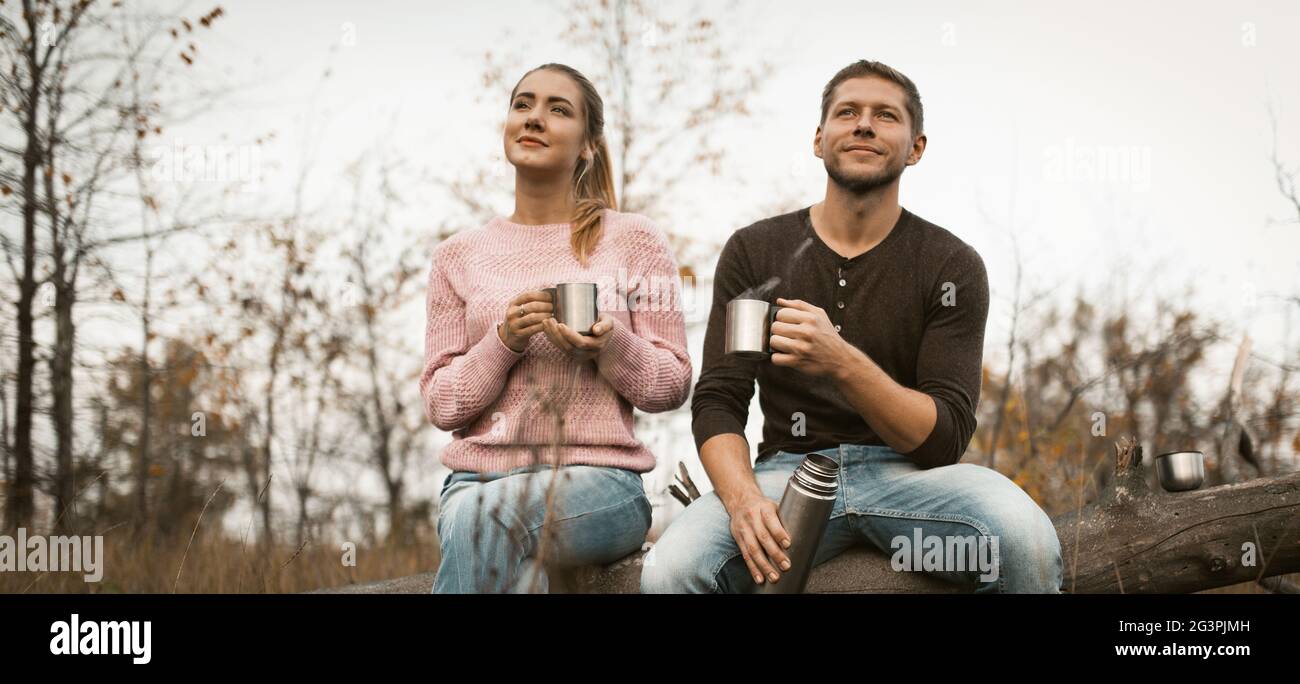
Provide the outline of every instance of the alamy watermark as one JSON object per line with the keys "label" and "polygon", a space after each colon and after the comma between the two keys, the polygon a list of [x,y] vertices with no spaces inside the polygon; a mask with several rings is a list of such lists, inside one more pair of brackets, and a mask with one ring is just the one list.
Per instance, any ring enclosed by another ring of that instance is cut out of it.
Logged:
{"label": "alamy watermark", "polygon": [[653,274],[649,276],[630,275],[626,268],[620,268],[615,276],[605,275],[596,279],[598,307],[601,311],[645,311],[649,312],[668,311],[682,311],[686,320],[692,322],[699,320],[701,315],[707,315],[706,307],[701,307],[694,276],[668,275]]}
{"label": "alamy watermark", "polygon": [[1062,145],[1052,145],[1044,149],[1044,177],[1051,182],[1085,182],[1127,185],[1137,192],[1146,192],[1151,188],[1152,174],[1152,150],[1150,146],[1112,146],[1079,144],[1072,138],[1067,138]]}
{"label": "alamy watermark", "polygon": [[914,528],[912,536],[898,535],[891,540],[891,548],[895,550],[891,560],[891,567],[896,571],[942,571],[953,572],[980,571],[979,579],[983,582],[995,581],[999,575],[998,537],[994,535],[923,535],[921,528]]}
{"label": "alamy watermark", "polygon": [[73,613],[67,621],[59,620],[51,624],[50,653],[54,655],[130,655],[134,664],[148,664],[151,660],[151,621],[81,621],[79,614]]}
{"label": "alamy watermark", "polygon": [[18,528],[16,538],[0,534],[0,572],[82,572],[86,582],[97,583],[103,578],[103,539],[102,535],[88,536],[67,536],[59,535],[47,537],[40,535],[28,536],[25,528]]}
{"label": "alamy watermark", "polygon": [[171,146],[158,146],[150,149],[150,172],[154,180],[162,182],[213,182],[237,184],[242,192],[256,189],[262,181],[261,148],[257,145],[204,145],[186,144],[177,137]]}

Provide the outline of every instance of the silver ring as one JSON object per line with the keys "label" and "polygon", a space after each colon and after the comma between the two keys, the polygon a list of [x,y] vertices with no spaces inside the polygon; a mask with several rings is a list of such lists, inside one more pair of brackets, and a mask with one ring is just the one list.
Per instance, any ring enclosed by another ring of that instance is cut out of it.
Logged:
{"label": "silver ring", "polygon": [[525,308],[521,306],[518,311],[518,317],[522,318],[525,314]]}

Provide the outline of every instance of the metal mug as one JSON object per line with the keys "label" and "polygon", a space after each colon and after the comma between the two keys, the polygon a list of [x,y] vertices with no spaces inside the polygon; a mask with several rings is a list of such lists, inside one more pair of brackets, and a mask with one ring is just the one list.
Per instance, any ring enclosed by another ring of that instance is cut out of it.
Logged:
{"label": "metal mug", "polygon": [[559,283],[554,287],[544,288],[552,297],[553,313],[556,320],[582,335],[588,336],[592,335],[591,330],[598,318],[597,287],[596,283]]}
{"label": "metal mug", "polygon": [[1155,460],[1161,486],[1166,490],[1171,492],[1191,490],[1200,487],[1204,480],[1204,457],[1201,451],[1178,451],[1158,455]]}
{"label": "metal mug", "polygon": [[742,359],[759,360],[768,358],[771,352],[769,344],[771,325],[775,320],[778,311],[782,308],[763,300],[737,298],[728,302],[726,312],[725,353]]}

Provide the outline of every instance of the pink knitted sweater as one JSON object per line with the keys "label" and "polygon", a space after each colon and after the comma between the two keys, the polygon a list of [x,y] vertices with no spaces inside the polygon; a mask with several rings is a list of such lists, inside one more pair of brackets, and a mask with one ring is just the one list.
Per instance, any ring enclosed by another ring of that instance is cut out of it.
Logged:
{"label": "pink knitted sweater", "polygon": [[[654,468],[655,457],[633,434],[632,408],[657,413],[682,406],[690,391],[692,369],[687,350],[678,268],[664,235],[645,216],[606,211],[603,235],[584,269],[570,249],[570,224],[520,225],[496,216],[486,226],[455,234],[434,248],[426,302],[425,365],[419,381],[426,418],[440,429],[453,431],[453,441],[440,454],[441,463],[455,471],[500,472],[537,461],[622,467],[642,473]],[[512,299],[524,291],[545,288],[561,282],[596,282],[599,309],[616,321],[608,344],[596,359],[580,363],[567,357],[541,332],[531,338],[523,353],[515,353],[499,339],[496,328]]]}

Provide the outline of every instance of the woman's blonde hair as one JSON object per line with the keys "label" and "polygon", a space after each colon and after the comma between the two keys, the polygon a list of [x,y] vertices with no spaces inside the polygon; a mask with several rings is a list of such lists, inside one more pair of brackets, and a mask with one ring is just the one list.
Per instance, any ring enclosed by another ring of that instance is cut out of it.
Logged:
{"label": "woman's blonde hair", "polygon": [[[605,209],[618,210],[608,149],[604,134],[604,122],[603,101],[591,81],[574,68],[563,64],[547,63],[525,73],[520,82],[530,74],[543,69],[561,72],[570,77],[583,93],[585,117],[585,139],[593,147],[593,159],[589,162],[580,157],[574,171],[573,183],[576,203],[571,234],[571,245],[576,258],[585,266],[601,237],[603,229],[602,220]],[[518,82],[511,94],[512,103],[519,86]]]}

